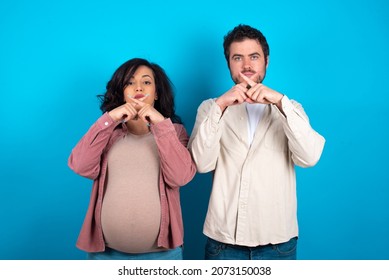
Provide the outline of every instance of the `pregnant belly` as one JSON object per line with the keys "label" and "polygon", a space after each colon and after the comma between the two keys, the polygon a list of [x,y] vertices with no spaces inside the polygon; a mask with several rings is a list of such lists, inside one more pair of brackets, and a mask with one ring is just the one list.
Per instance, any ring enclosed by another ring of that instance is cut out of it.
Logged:
{"label": "pregnant belly", "polygon": [[102,225],[105,241],[107,246],[116,250],[129,253],[141,253],[158,251],[157,245],[157,240],[160,227],[161,216],[160,203],[159,199],[150,200],[150,197],[146,199],[133,201],[116,199],[112,201],[104,198],[102,212]]}

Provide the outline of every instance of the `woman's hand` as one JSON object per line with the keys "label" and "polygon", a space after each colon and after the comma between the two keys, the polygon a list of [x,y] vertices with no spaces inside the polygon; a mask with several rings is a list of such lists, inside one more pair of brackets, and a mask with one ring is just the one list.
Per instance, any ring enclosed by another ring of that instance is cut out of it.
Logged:
{"label": "woman's hand", "polygon": [[130,103],[126,103],[108,112],[109,116],[111,117],[113,121],[117,122],[121,121],[126,122],[129,120],[135,119],[137,117],[138,113],[135,107]]}
{"label": "woman's hand", "polygon": [[134,107],[137,111],[137,116],[145,122],[145,123],[156,124],[164,120],[165,119],[163,115],[159,112],[151,105],[147,103],[143,102],[143,100],[141,99],[137,99],[131,98],[132,103]]}

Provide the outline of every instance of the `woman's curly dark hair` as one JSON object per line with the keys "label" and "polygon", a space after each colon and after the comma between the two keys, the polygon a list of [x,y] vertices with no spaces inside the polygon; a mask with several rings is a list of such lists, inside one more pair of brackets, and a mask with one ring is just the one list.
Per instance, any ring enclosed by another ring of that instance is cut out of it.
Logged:
{"label": "woman's curly dark hair", "polygon": [[111,79],[107,84],[105,94],[97,95],[101,102],[100,110],[101,109],[103,113],[110,111],[115,108],[124,104],[125,104],[124,94],[124,90],[129,81],[139,67],[143,65],[150,68],[153,72],[156,85],[156,90],[158,94],[158,98],[154,104],[154,108],[160,112],[165,118],[170,118],[173,123],[182,123],[181,118],[175,114],[174,98],[173,85],[164,70],[158,65],[141,58],[133,58],[122,64],[114,73]]}

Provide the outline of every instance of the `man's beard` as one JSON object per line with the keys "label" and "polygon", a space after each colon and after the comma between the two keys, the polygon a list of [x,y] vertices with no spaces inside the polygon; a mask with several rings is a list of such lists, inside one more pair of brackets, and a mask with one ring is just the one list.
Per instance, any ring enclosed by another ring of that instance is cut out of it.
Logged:
{"label": "man's beard", "polygon": [[[255,81],[253,82],[259,83],[263,83],[261,82],[265,79],[266,73],[267,72],[265,72],[263,77],[259,76],[258,77],[257,81]],[[235,83],[235,84],[239,84],[240,83],[245,81],[239,81],[239,77],[232,77],[232,78]]]}

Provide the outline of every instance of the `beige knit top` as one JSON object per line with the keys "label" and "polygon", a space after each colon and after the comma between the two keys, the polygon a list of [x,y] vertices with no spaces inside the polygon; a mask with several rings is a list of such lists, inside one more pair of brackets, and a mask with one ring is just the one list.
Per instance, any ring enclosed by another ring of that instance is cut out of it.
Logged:
{"label": "beige knit top", "polygon": [[140,253],[158,251],[156,244],[160,226],[161,212],[158,184],[159,178],[159,157],[157,147],[153,135],[149,133],[145,135],[135,135],[128,133],[125,137],[119,140],[113,145],[108,154],[108,170],[107,183],[103,201],[102,212],[102,225],[105,241],[107,246],[116,250],[129,253]]}

